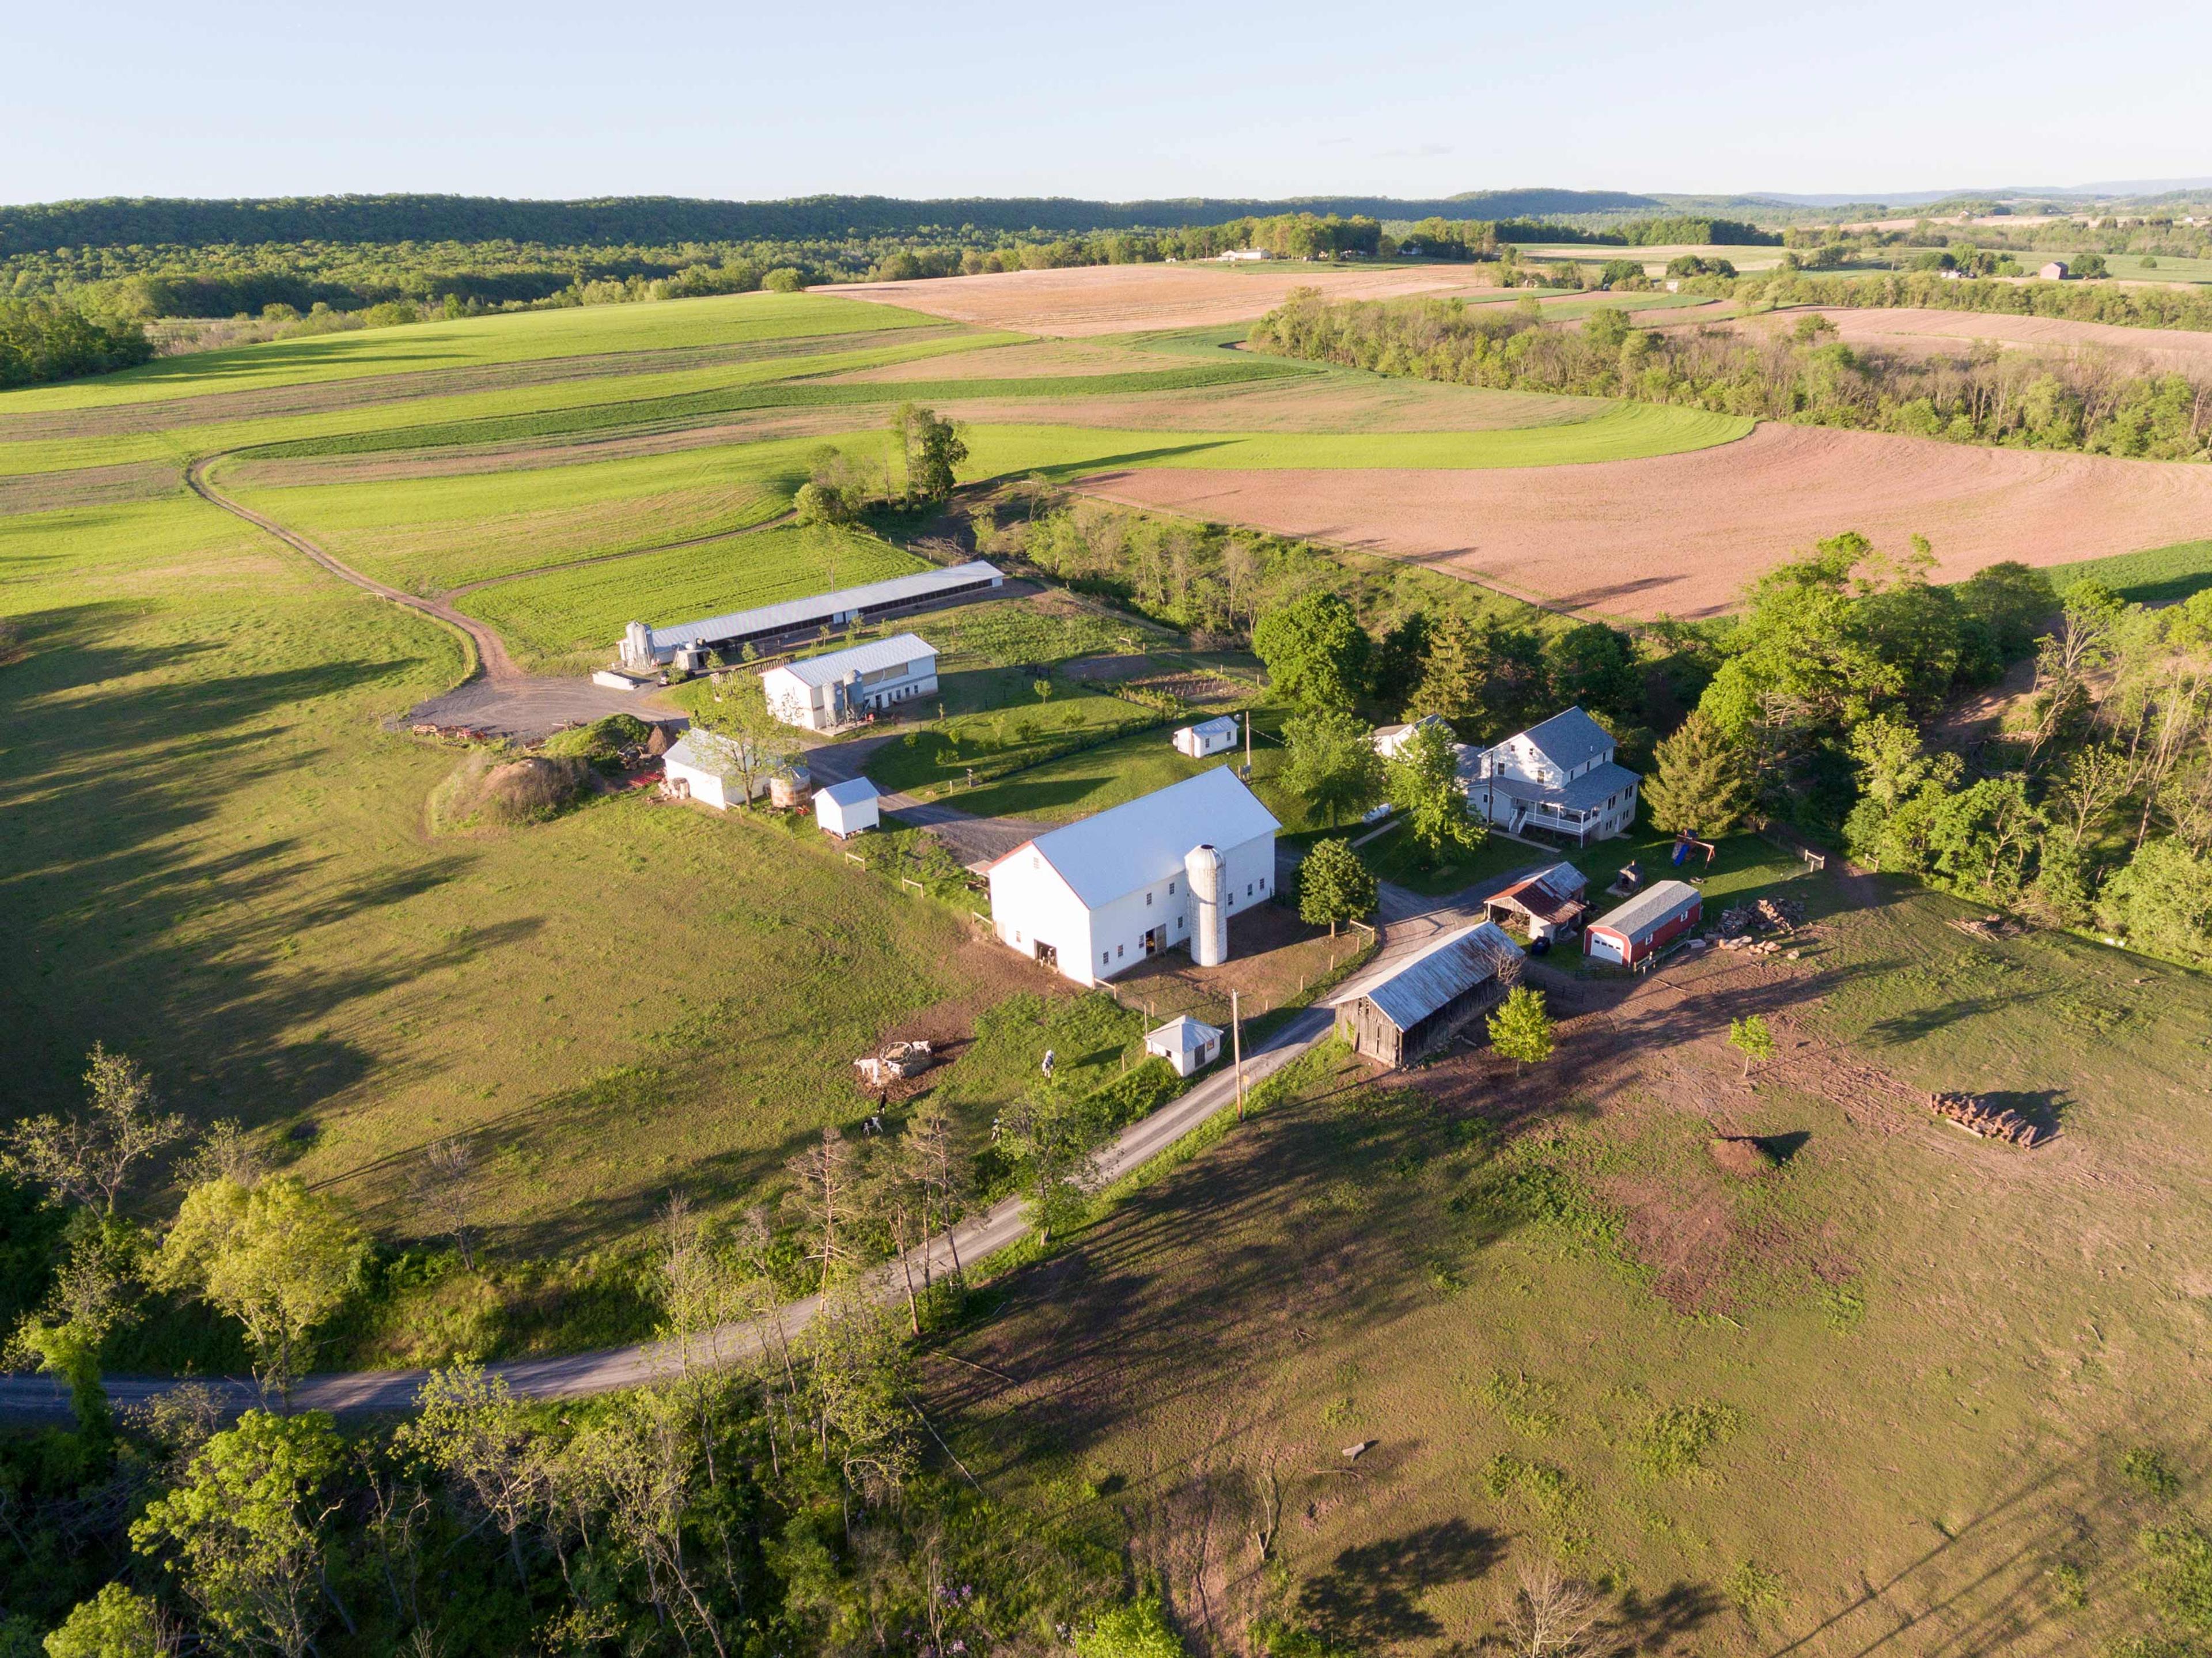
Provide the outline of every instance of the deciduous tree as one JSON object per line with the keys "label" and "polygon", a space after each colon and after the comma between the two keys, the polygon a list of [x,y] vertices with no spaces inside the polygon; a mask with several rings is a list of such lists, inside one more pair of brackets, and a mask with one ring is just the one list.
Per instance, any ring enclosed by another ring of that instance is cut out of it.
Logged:
{"label": "deciduous tree", "polygon": [[1320,708],[1286,721],[1283,731],[1288,757],[1280,779],[1285,787],[1304,798],[1333,829],[1345,815],[1357,816],[1381,797],[1385,783],[1383,762],[1376,752],[1370,728],[1346,708]]}
{"label": "deciduous tree", "polygon": [[1493,1050],[1515,1062],[1517,1075],[1527,1064],[1541,1062],[1551,1057],[1555,1046],[1554,1023],[1547,1011],[1544,993],[1521,985],[1511,989],[1486,1023]]}
{"label": "deciduous tree", "polygon": [[1372,646],[1349,601],[1334,592],[1321,591],[1304,595],[1286,606],[1261,616],[1253,629],[1253,648],[1267,669],[1273,689],[1305,709],[1330,708],[1350,710],[1366,685]]}
{"label": "deciduous tree", "polygon": [[0,1167],[33,1184],[45,1187],[55,1201],[76,1201],[112,1215],[133,1166],[156,1150],[181,1138],[185,1131],[181,1115],[159,1113],[151,1077],[136,1060],[94,1043],[84,1078],[89,1096],[88,1110],[66,1120],[46,1114],[19,1123],[7,1131]]}
{"label": "deciduous tree", "polygon": [[1333,937],[1340,925],[1365,916],[1374,909],[1378,894],[1376,878],[1346,841],[1333,837],[1316,842],[1298,865],[1298,902],[1300,917],[1310,926],[1328,925]]}
{"label": "deciduous tree", "polygon": [[1728,1041],[1743,1057],[1745,1078],[1748,1078],[1753,1065],[1771,1060],[1778,1050],[1777,1042],[1763,1016],[1753,1014],[1731,1020]]}
{"label": "deciduous tree", "polygon": [[1486,839],[1487,826],[1469,815],[1465,788],[1458,775],[1456,750],[1447,728],[1430,725],[1410,733],[1385,768],[1389,797],[1404,823],[1405,830],[1431,862],[1441,861],[1449,851],[1474,849]]}

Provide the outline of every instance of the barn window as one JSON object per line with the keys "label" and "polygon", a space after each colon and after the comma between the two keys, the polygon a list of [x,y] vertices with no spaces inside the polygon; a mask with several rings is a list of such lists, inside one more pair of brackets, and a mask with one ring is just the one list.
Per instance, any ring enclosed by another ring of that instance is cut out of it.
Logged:
{"label": "barn window", "polygon": [[1102,964],[1110,964],[1111,957],[1110,954],[1102,950]]}
{"label": "barn window", "polygon": [[1176,890],[1176,883],[1171,880],[1169,885],[1168,891],[1170,896],[1174,896]]}
{"label": "barn window", "polygon": [[1115,951],[1116,957],[1120,957],[1125,954],[1125,946],[1121,945],[1116,945]]}
{"label": "barn window", "polygon": [[1152,907],[1154,902],[1154,897],[1153,894],[1147,892],[1146,896],[1146,900],[1147,907]]}

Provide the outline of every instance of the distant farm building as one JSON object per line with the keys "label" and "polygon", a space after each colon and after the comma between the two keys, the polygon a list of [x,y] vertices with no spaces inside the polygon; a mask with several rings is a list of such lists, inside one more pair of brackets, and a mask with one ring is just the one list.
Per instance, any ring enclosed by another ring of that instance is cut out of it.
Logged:
{"label": "distant farm building", "polygon": [[1256,248],[1241,248],[1224,251],[1215,257],[1220,262],[1261,262],[1273,259],[1275,256],[1271,251]]}
{"label": "distant farm building", "polygon": [[1182,1015],[1147,1034],[1145,1042],[1146,1054],[1165,1058],[1179,1077],[1188,1077],[1218,1058],[1224,1033],[1220,1029]]}
{"label": "distant farm building", "polygon": [[1273,896],[1275,835],[1280,825],[1231,768],[1223,766],[1036,837],[988,866],[994,931],[1002,942],[1080,984],[1096,984],[1162,950],[1185,945],[1199,966],[1216,966],[1226,958],[1229,920],[1239,910]]}
{"label": "distant farm building", "polygon": [[1589,908],[1584,901],[1588,881],[1572,864],[1561,862],[1518,880],[1485,900],[1484,909],[1486,919],[1519,931],[1533,941],[1550,938],[1577,930]]}
{"label": "distant farm building", "polygon": [[[744,803],[748,795],[743,749],[737,740],[694,728],[670,745],[664,756],[665,788],[677,798],[696,800],[720,811]],[[777,780],[764,766],[755,770],[750,786],[750,799],[771,794]],[[781,779],[786,791],[804,784],[805,768],[798,767]]]}
{"label": "distant farm building", "polygon": [[1423,731],[1434,729],[1442,731],[1448,742],[1458,748],[1456,735],[1443,716],[1429,714],[1409,724],[1397,724],[1377,727],[1373,733],[1373,744],[1377,754],[1385,760],[1395,759],[1411,739]]}
{"label": "distant farm building", "polygon": [[2069,265],[2062,261],[2054,260],[2043,264],[2036,274],[2044,280],[2062,281],[2068,278],[2070,273]]}
{"label": "distant farm building", "polygon": [[634,671],[647,671],[678,661],[679,651],[695,653],[686,666],[702,665],[707,651],[734,661],[748,644],[759,648],[802,635],[870,623],[913,607],[999,588],[1004,582],[1003,574],[986,561],[977,561],[695,622],[658,628],[637,622],[629,623],[619,647],[621,665]]}
{"label": "distant farm building", "polygon": [[1177,751],[1189,757],[1200,758],[1233,750],[1239,741],[1240,730],[1238,720],[1234,715],[1224,715],[1178,729],[1173,735],[1173,745]]}
{"label": "distant farm building", "polygon": [[1584,930],[1584,951],[1592,959],[1623,966],[1637,966],[1696,926],[1702,917],[1702,896],[1697,888],[1681,881],[1660,881],[1590,924]]}
{"label": "distant farm building", "polygon": [[879,794],[872,782],[864,776],[836,784],[814,793],[813,802],[818,827],[842,839],[879,827]]}
{"label": "distant farm building", "polygon": [[938,688],[935,648],[915,634],[905,633],[768,669],[760,676],[769,709],[781,722],[814,731],[835,730],[910,699],[933,694]]}
{"label": "distant farm building", "polygon": [[1442,1048],[1503,993],[1501,970],[1521,961],[1524,952],[1496,923],[1486,921],[1445,932],[1411,957],[1383,970],[1379,977],[1338,1005],[1337,1029],[1359,1054],[1391,1067],[1412,1064]]}
{"label": "distant farm building", "polygon": [[1577,706],[1486,750],[1471,750],[1462,760],[1469,811],[1516,835],[1541,831],[1582,846],[1626,833],[1634,821],[1640,775],[1614,762],[1615,740]]}

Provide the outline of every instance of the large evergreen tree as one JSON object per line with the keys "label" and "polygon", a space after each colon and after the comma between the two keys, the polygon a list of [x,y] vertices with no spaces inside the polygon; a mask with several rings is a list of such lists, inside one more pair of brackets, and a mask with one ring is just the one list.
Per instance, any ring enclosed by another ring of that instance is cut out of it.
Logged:
{"label": "large evergreen tree", "polygon": [[1439,715],[1467,736],[1479,721],[1488,679],[1485,653],[1474,627],[1464,618],[1452,615],[1431,625],[1420,677],[1406,704],[1403,718],[1410,723],[1431,714]]}
{"label": "large evergreen tree", "polygon": [[1741,823],[1753,799],[1753,780],[1742,752],[1703,711],[1692,711],[1680,729],[1656,746],[1656,772],[1643,784],[1643,796],[1653,823],[1661,829],[1713,835],[1725,834]]}

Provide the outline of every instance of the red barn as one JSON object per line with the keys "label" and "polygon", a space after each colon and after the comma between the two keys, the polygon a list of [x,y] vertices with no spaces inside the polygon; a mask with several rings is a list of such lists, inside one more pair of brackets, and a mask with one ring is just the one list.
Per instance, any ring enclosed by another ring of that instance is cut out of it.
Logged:
{"label": "red barn", "polygon": [[1634,966],[1698,925],[1701,918],[1701,896],[1696,886],[1668,879],[1656,884],[1585,927],[1585,953],[1592,958],[1618,965]]}

